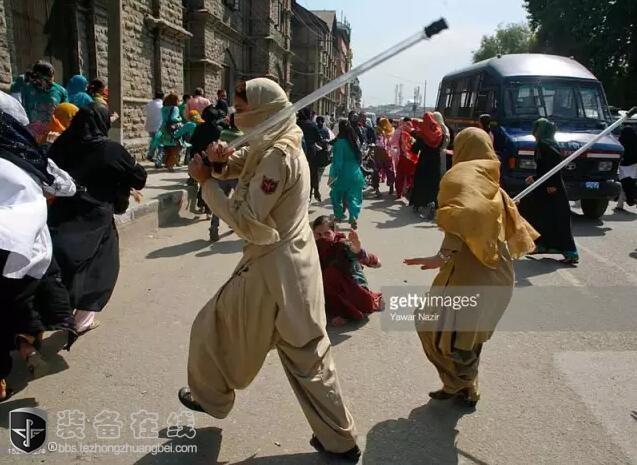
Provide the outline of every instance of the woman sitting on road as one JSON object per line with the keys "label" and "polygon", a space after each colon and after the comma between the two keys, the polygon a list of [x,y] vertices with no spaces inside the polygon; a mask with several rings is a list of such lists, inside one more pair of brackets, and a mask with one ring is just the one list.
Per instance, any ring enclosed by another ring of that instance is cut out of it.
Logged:
{"label": "woman sitting on road", "polygon": [[342,326],[349,320],[363,320],[367,314],[382,310],[382,294],[373,292],[369,288],[367,280],[363,271],[363,266],[374,268],[380,268],[381,264],[378,258],[374,255],[365,251],[356,232],[352,229],[347,237],[343,233],[334,231],[332,224],[327,216],[319,216],[312,224],[321,263],[328,321],[333,326]]}

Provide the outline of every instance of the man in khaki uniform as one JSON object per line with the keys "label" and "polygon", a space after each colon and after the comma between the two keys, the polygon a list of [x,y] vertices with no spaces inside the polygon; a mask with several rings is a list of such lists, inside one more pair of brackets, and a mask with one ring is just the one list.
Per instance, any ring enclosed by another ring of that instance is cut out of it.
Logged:
{"label": "man in khaki uniform", "polygon": [[[276,348],[290,383],[314,432],[311,445],[354,462],[360,457],[353,420],[343,402],[326,329],[323,287],[319,259],[307,213],[310,184],[309,168],[301,147],[302,134],[293,116],[237,152],[218,146],[209,147],[208,156],[215,164],[213,170],[205,166],[197,155],[190,166],[191,176],[202,184],[202,195],[208,206],[246,242],[243,257],[231,277],[199,313],[192,325],[188,366],[188,388],[182,388],[178,398],[189,408],[205,412],[217,418],[225,418],[234,406],[235,390],[247,387],[259,371],[269,350]],[[278,111],[291,105],[284,91],[270,79],[261,78],[251,80],[237,90],[235,124],[246,133]],[[216,180],[239,178],[237,189],[230,198],[226,197]]]}

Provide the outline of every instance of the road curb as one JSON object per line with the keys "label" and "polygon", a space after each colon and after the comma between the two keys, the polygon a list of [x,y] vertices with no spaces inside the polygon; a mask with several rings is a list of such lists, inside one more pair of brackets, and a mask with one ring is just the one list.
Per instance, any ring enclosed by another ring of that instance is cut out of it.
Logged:
{"label": "road curb", "polygon": [[197,193],[193,188],[184,188],[162,194],[157,198],[142,204],[136,204],[132,201],[128,210],[123,214],[114,216],[115,223],[119,229],[128,231],[133,228],[143,230],[144,228],[151,229],[162,227],[178,218],[181,211],[188,208],[189,201]]}

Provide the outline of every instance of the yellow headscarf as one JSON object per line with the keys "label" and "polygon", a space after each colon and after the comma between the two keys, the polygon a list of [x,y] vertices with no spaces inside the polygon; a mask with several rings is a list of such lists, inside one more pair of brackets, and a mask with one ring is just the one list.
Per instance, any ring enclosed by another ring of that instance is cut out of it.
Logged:
{"label": "yellow headscarf", "polygon": [[459,236],[465,243],[478,260],[488,267],[494,268],[500,259],[498,247],[498,242],[504,221],[504,237],[512,257],[517,258],[530,252],[535,248],[534,240],[540,236],[519,213],[513,201],[499,186],[500,172],[500,164],[487,133],[477,128],[467,128],[459,133],[454,140],[453,167],[442,177],[438,198],[437,224],[446,232]]}
{"label": "yellow headscarf", "polygon": [[79,111],[78,107],[70,103],[66,102],[58,105],[54,110],[53,115],[64,128],[65,130],[69,127],[74,116]]}
{"label": "yellow headscarf", "polygon": [[380,118],[378,124],[378,128],[382,134],[386,137],[391,137],[394,132],[394,128],[387,118]]}

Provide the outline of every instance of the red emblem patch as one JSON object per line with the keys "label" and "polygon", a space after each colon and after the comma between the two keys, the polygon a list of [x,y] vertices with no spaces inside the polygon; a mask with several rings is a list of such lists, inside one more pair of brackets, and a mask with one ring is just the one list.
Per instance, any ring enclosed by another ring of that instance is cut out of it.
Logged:
{"label": "red emblem patch", "polygon": [[266,194],[271,194],[275,192],[278,186],[279,182],[273,179],[269,178],[264,175],[262,179],[261,188],[262,191]]}

